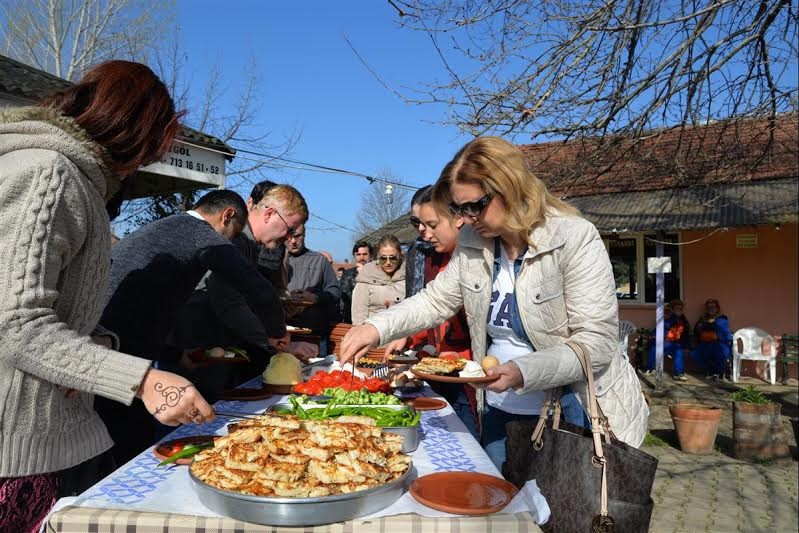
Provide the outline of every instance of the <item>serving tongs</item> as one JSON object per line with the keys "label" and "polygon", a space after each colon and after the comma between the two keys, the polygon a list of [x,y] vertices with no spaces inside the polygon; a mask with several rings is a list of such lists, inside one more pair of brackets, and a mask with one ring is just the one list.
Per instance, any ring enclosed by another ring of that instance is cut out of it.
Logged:
{"label": "serving tongs", "polygon": [[241,412],[221,411],[215,410],[215,415],[225,418],[238,419],[259,419],[263,414],[245,413]]}

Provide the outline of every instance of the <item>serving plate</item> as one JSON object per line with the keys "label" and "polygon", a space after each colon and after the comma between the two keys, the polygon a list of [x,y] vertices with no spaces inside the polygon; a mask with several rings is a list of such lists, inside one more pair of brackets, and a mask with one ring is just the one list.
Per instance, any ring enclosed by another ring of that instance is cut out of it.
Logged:
{"label": "serving plate", "polygon": [[411,397],[409,398],[400,398],[403,404],[412,407],[417,411],[430,411],[442,409],[447,406],[447,401],[438,398],[420,397]]}
{"label": "serving plate", "polygon": [[465,384],[472,383],[490,383],[500,379],[499,375],[492,376],[470,377],[450,376],[446,375],[430,374],[421,372],[411,367],[410,370],[413,374],[422,379],[429,381],[435,381],[453,383],[461,383]]}
{"label": "serving plate", "polygon": [[264,383],[262,389],[269,392],[273,394],[284,395],[291,394],[293,391],[294,384],[268,384]]}
{"label": "serving plate", "polygon": [[411,483],[409,490],[413,498],[424,505],[434,509],[450,513],[466,515],[483,515],[492,514],[504,508],[513,498],[517,494],[518,490],[513,484],[501,478],[485,474],[473,472],[456,472],[441,472],[425,475],[418,478]]}
{"label": "serving plate", "polygon": [[222,515],[246,522],[275,526],[314,526],[346,521],[358,517],[374,513],[389,506],[401,497],[406,487],[406,482],[416,473],[411,463],[408,470],[399,478],[386,484],[366,490],[330,496],[307,498],[264,497],[223,490],[211,486],[198,479],[189,468],[189,474],[195,491],[204,505]]}
{"label": "serving plate", "polygon": [[[164,461],[171,455],[170,450],[171,447],[177,444],[182,444],[186,445],[191,444],[195,444],[207,442],[213,442],[217,436],[213,435],[201,435],[199,436],[189,436],[168,441],[158,444],[154,447],[153,452],[154,456],[160,461]],[[175,460],[175,464],[184,465],[190,464],[193,460],[193,457],[188,457]]]}

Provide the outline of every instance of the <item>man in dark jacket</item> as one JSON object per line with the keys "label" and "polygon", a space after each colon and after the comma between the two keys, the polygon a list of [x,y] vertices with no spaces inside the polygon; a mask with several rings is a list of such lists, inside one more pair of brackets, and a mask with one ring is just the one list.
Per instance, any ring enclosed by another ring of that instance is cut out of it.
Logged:
{"label": "man in dark jacket", "polygon": [[[176,322],[179,311],[207,271],[212,271],[230,283],[263,316],[271,316],[269,336],[287,342],[282,305],[276,291],[236,249],[229,241],[238,235],[248,220],[246,205],[239,195],[231,191],[217,189],[200,198],[193,210],[152,222],[120,241],[113,249],[108,300],[100,324],[119,335],[120,352],[155,359],[159,363],[170,363],[162,359],[167,337]],[[116,444],[112,452],[120,464],[130,459],[153,441],[155,433],[146,411],[97,397],[95,405]],[[307,215],[307,211],[279,213],[277,206],[265,206],[259,211],[255,226],[250,222],[252,232],[277,242],[286,238]]]}
{"label": "man in dark jacket", "polygon": [[351,312],[352,295],[356,282],[357,275],[361,267],[371,261],[372,253],[372,248],[370,244],[365,241],[357,241],[353,247],[352,252],[355,264],[355,267],[346,270],[339,281],[339,285],[341,293],[341,309],[342,321],[348,323],[352,323]]}
{"label": "man in dark jacket", "polygon": [[[677,298],[664,305],[664,327],[663,354],[673,359],[673,378],[678,381],[687,381],[684,369],[684,352],[689,348],[690,332],[690,325],[683,313],[683,302]],[[646,374],[651,374],[655,371],[656,359],[656,330],[653,330],[650,343],[648,357],[648,366]]]}
{"label": "man in dark jacket", "polygon": [[[181,311],[177,324],[170,339],[170,344],[178,348],[202,348],[235,346],[245,348],[252,358],[252,364],[241,370],[240,374],[244,374],[263,371],[267,359],[272,353],[276,343],[270,337],[273,317],[259,312],[227,279],[212,272],[199,285]],[[233,244],[247,263],[277,282],[285,276],[281,260],[264,264],[265,253],[285,248],[283,239],[270,240],[269,236],[258,238],[254,234],[261,217],[260,210],[264,205],[277,205],[286,210],[294,209],[304,214],[292,229],[291,236],[298,232],[307,218],[307,207],[299,191],[288,185],[279,185],[269,181],[265,181],[256,185],[247,201],[248,213],[248,223],[240,235],[233,240]],[[304,359],[317,355],[316,348],[307,343],[289,342],[279,347],[282,351],[288,351]],[[298,203],[294,208],[284,207],[293,202]]]}

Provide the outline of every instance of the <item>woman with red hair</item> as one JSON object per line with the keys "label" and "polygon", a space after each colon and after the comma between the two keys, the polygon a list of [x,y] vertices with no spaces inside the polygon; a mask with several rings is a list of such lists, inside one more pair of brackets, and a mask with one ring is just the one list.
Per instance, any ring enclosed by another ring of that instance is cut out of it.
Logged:
{"label": "woman with red hair", "polygon": [[0,531],[35,531],[55,501],[59,473],[92,459],[113,446],[107,430],[92,407],[94,394],[128,404],[138,397],[156,418],[167,425],[212,420],[213,410],[185,378],[151,368],[150,361],[111,350],[113,335],[97,335],[97,323],[104,306],[111,259],[111,235],[106,205],[120,189],[124,179],[141,166],[160,160],[177,132],[179,115],[165,86],[147,66],[125,61],[111,61],[92,67],[79,82],[31,107],[15,108],[0,112],[0,255],[0,495]]}

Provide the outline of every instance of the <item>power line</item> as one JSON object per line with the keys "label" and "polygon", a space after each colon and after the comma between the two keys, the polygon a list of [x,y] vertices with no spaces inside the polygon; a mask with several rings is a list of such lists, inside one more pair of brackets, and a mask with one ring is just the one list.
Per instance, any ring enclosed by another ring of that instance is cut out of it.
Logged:
{"label": "power line", "polygon": [[[348,175],[359,177],[365,179],[370,183],[378,182],[413,191],[419,189],[417,187],[399,182],[358,172],[305,162],[268,154],[233,147],[237,153],[235,157],[246,160],[258,162],[283,168],[290,168],[309,171]],[[230,157],[230,153],[205,146],[196,144],[180,139],[175,139],[175,142],[221,154]],[[261,157],[268,158],[265,160],[239,155],[240,153],[244,153]],[[283,161],[290,164],[277,164],[275,161]],[[292,166],[291,164],[301,166]]]}
{"label": "power line", "polygon": [[310,213],[310,215],[323,221],[338,227],[338,228],[346,230],[356,234],[356,236],[359,232],[348,227],[320,216],[318,214]]}

